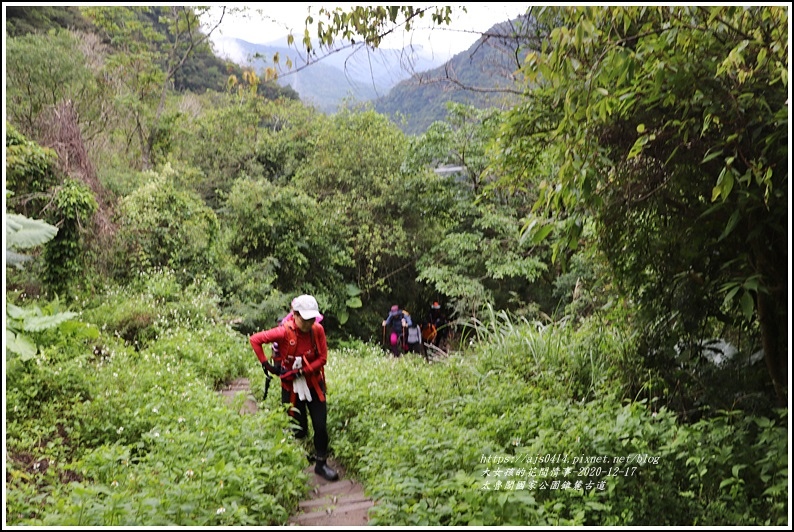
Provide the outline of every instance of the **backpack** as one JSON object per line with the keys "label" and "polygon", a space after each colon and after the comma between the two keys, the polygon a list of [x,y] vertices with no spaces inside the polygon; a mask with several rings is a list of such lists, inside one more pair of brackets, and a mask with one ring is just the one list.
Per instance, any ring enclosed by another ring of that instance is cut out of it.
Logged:
{"label": "backpack", "polygon": [[420,329],[418,325],[411,325],[407,330],[407,344],[415,344],[420,342],[422,338]]}
{"label": "backpack", "polygon": [[437,330],[434,324],[429,323],[424,326],[422,330],[422,337],[425,341],[430,343],[434,342],[437,334]]}
{"label": "backpack", "polygon": [[[297,349],[297,334],[294,323],[290,321],[291,322],[280,325],[286,330],[285,346],[280,346],[276,341],[271,345],[273,353],[273,362],[280,367],[282,361],[289,357],[294,357]],[[313,323],[310,332],[313,347],[316,353],[317,348],[315,342],[315,333],[320,326],[318,323]],[[322,374],[324,379],[324,370]]]}

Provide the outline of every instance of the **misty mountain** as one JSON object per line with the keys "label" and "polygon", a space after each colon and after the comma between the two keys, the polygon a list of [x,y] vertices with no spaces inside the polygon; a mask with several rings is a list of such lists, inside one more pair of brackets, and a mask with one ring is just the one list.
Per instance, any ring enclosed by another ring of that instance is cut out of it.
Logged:
{"label": "misty mountain", "polygon": [[[321,52],[316,59],[307,60],[306,53],[288,45],[285,38],[265,44],[257,44],[231,37],[224,37],[215,42],[215,47],[217,55],[243,66],[250,66],[260,75],[268,68],[274,68],[278,73],[278,83],[283,86],[290,86],[300,95],[301,100],[327,113],[335,112],[344,99],[352,99],[356,101],[373,101],[387,94],[392,87],[416,73],[437,67],[443,61],[428,54],[418,45],[400,50],[390,49],[372,49],[361,44],[349,45],[330,52]],[[277,56],[279,60],[277,65],[272,59]]]}
{"label": "misty mountain", "polygon": [[386,95],[375,100],[375,110],[390,117],[408,134],[422,134],[433,122],[445,119],[447,114],[446,103],[450,101],[471,105],[481,109],[494,107],[502,109],[510,108],[518,102],[517,79],[516,72],[520,66],[519,60],[531,48],[539,47],[541,36],[535,27],[522,17],[493,26],[466,51],[456,55],[445,64],[400,82]]}
{"label": "misty mountain", "polygon": [[[375,110],[390,117],[408,134],[422,134],[433,121],[446,119],[446,102],[451,101],[472,105],[478,108],[510,108],[516,103],[516,71],[527,48],[539,47],[541,36],[536,27],[522,17],[493,26],[466,51],[456,55],[446,63],[427,54],[419,47],[404,50],[382,49],[372,50],[362,45],[345,48],[309,62],[305,60],[305,53],[288,46],[285,39],[267,44],[253,44],[237,38],[224,38],[216,43],[216,54],[244,66],[252,66],[259,75],[268,67],[274,67],[273,56],[279,55],[279,84],[292,87],[305,103],[313,105],[325,113],[334,113],[345,99],[373,102]],[[286,68],[287,59],[292,60],[292,68]]]}

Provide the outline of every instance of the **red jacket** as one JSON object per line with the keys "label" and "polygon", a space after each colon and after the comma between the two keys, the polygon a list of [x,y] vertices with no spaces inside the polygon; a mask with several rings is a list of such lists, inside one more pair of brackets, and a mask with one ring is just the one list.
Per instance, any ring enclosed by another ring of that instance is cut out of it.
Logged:
{"label": "red jacket", "polygon": [[[291,370],[296,356],[303,357],[302,365],[307,384],[321,402],[325,402],[325,395],[320,385],[324,382],[324,366],[327,360],[327,345],[325,331],[321,324],[314,323],[310,333],[302,333],[291,319],[281,325],[269,330],[256,333],[249,338],[251,345],[260,363],[266,362],[267,358],[261,345],[268,343],[278,342],[281,361],[281,366],[286,370]],[[281,384],[283,389],[293,392],[292,382],[282,380]]]}

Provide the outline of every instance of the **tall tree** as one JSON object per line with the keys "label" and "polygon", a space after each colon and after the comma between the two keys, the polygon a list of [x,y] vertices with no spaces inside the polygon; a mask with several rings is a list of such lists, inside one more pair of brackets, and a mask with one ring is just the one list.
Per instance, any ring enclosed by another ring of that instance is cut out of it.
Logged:
{"label": "tall tree", "polygon": [[40,141],[44,134],[42,130],[52,127],[51,120],[44,120],[42,114],[66,101],[71,101],[78,107],[81,123],[88,134],[96,133],[97,124],[102,121],[101,105],[97,103],[101,90],[93,73],[87,64],[87,58],[80,52],[80,36],[65,30],[54,30],[46,34],[33,33],[7,39],[5,55],[6,59],[6,93],[8,118],[22,133]]}
{"label": "tall tree", "polygon": [[82,12],[104,33],[104,37],[114,46],[115,52],[108,62],[108,74],[117,81],[120,92],[120,100],[126,104],[133,126],[133,133],[139,142],[142,168],[146,169],[152,166],[152,146],[156,139],[168,92],[173,84],[177,73],[192,54],[208,46],[209,39],[230,9],[223,7],[217,19],[208,28],[202,28],[201,18],[210,7],[175,6],[151,7],[98,6],[82,8]]}
{"label": "tall tree", "polygon": [[[536,211],[566,218],[563,247],[577,242],[585,219],[594,216],[599,225],[599,242],[610,261],[618,282],[646,314],[647,322],[661,323],[668,338],[700,338],[710,330],[719,334],[713,322],[759,334],[768,370],[780,401],[784,403],[788,384],[787,314],[788,108],[788,16],[786,7],[666,7],[569,8],[548,10],[540,16],[552,17],[556,23],[542,52],[529,54],[524,71],[528,81],[528,104],[514,110],[511,125],[502,137],[504,150],[532,144],[561,146],[564,156],[558,173],[547,178]],[[516,152],[508,171],[515,176],[532,166],[536,151]]]}
{"label": "tall tree", "polygon": [[395,293],[405,284],[417,253],[417,241],[410,236],[418,233],[419,215],[413,208],[412,194],[399,173],[407,141],[404,134],[384,117],[371,110],[355,110],[347,109],[320,123],[311,150],[307,152],[305,161],[296,172],[293,182],[300,188],[308,190],[325,209],[340,213],[346,221],[347,243],[351,250],[355,268],[355,282],[369,298],[380,292]]}

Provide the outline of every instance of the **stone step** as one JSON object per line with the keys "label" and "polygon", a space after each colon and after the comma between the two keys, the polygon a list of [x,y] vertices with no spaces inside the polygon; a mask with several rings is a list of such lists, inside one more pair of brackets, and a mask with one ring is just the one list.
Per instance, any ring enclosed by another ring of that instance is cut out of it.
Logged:
{"label": "stone step", "polygon": [[357,524],[364,525],[367,521],[365,512],[375,504],[371,501],[364,501],[364,502],[349,504],[342,507],[330,508],[297,515],[290,520],[291,523],[303,525],[318,524],[326,525],[331,524],[336,524],[340,525],[347,524]]}
{"label": "stone step", "polygon": [[[299,503],[299,511],[305,512],[292,517],[288,522],[292,525],[316,527],[335,526],[339,527],[356,526],[366,526],[368,522],[367,512],[375,503],[366,497],[362,486],[354,480],[345,478],[346,473],[343,466],[330,457],[327,464],[338,471],[340,477],[339,481],[329,481],[314,473],[314,464],[304,469],[309,478],[309,499]],[[246,393],[246,398],[239,414],[253,413],[257,412],[257,405],[253,398],[258,394],[250,389],[248,378],[239,378],[219,391],[229,405],[238,393]]]}
{"label": "stone step", "polygon": [[227,404],[231,404],[234,400],[238,393],[243,393],[247,395],[239,413],[242,415],[247,414],[254,414],[257,410],[257,403],[251,398],[248,379],[244,378],[238,378],[219,392],[226,400]]}
{"label": "stone step", "polygon": [[342,479],[330,483],[317,485],[311,490],[314,497],[321,497],[328,494],[335,495],[342,495],[354,492],[356,489],[360,489],[358,484],[348,479]]}
{"label": "stone step", "polygon": [[328,496],[300,502],[299,507],[303,509],[330,507],[342,507],[346,505],[351,504],[370,501],[369,499],[361,493],[339,497],[335,496]]}

